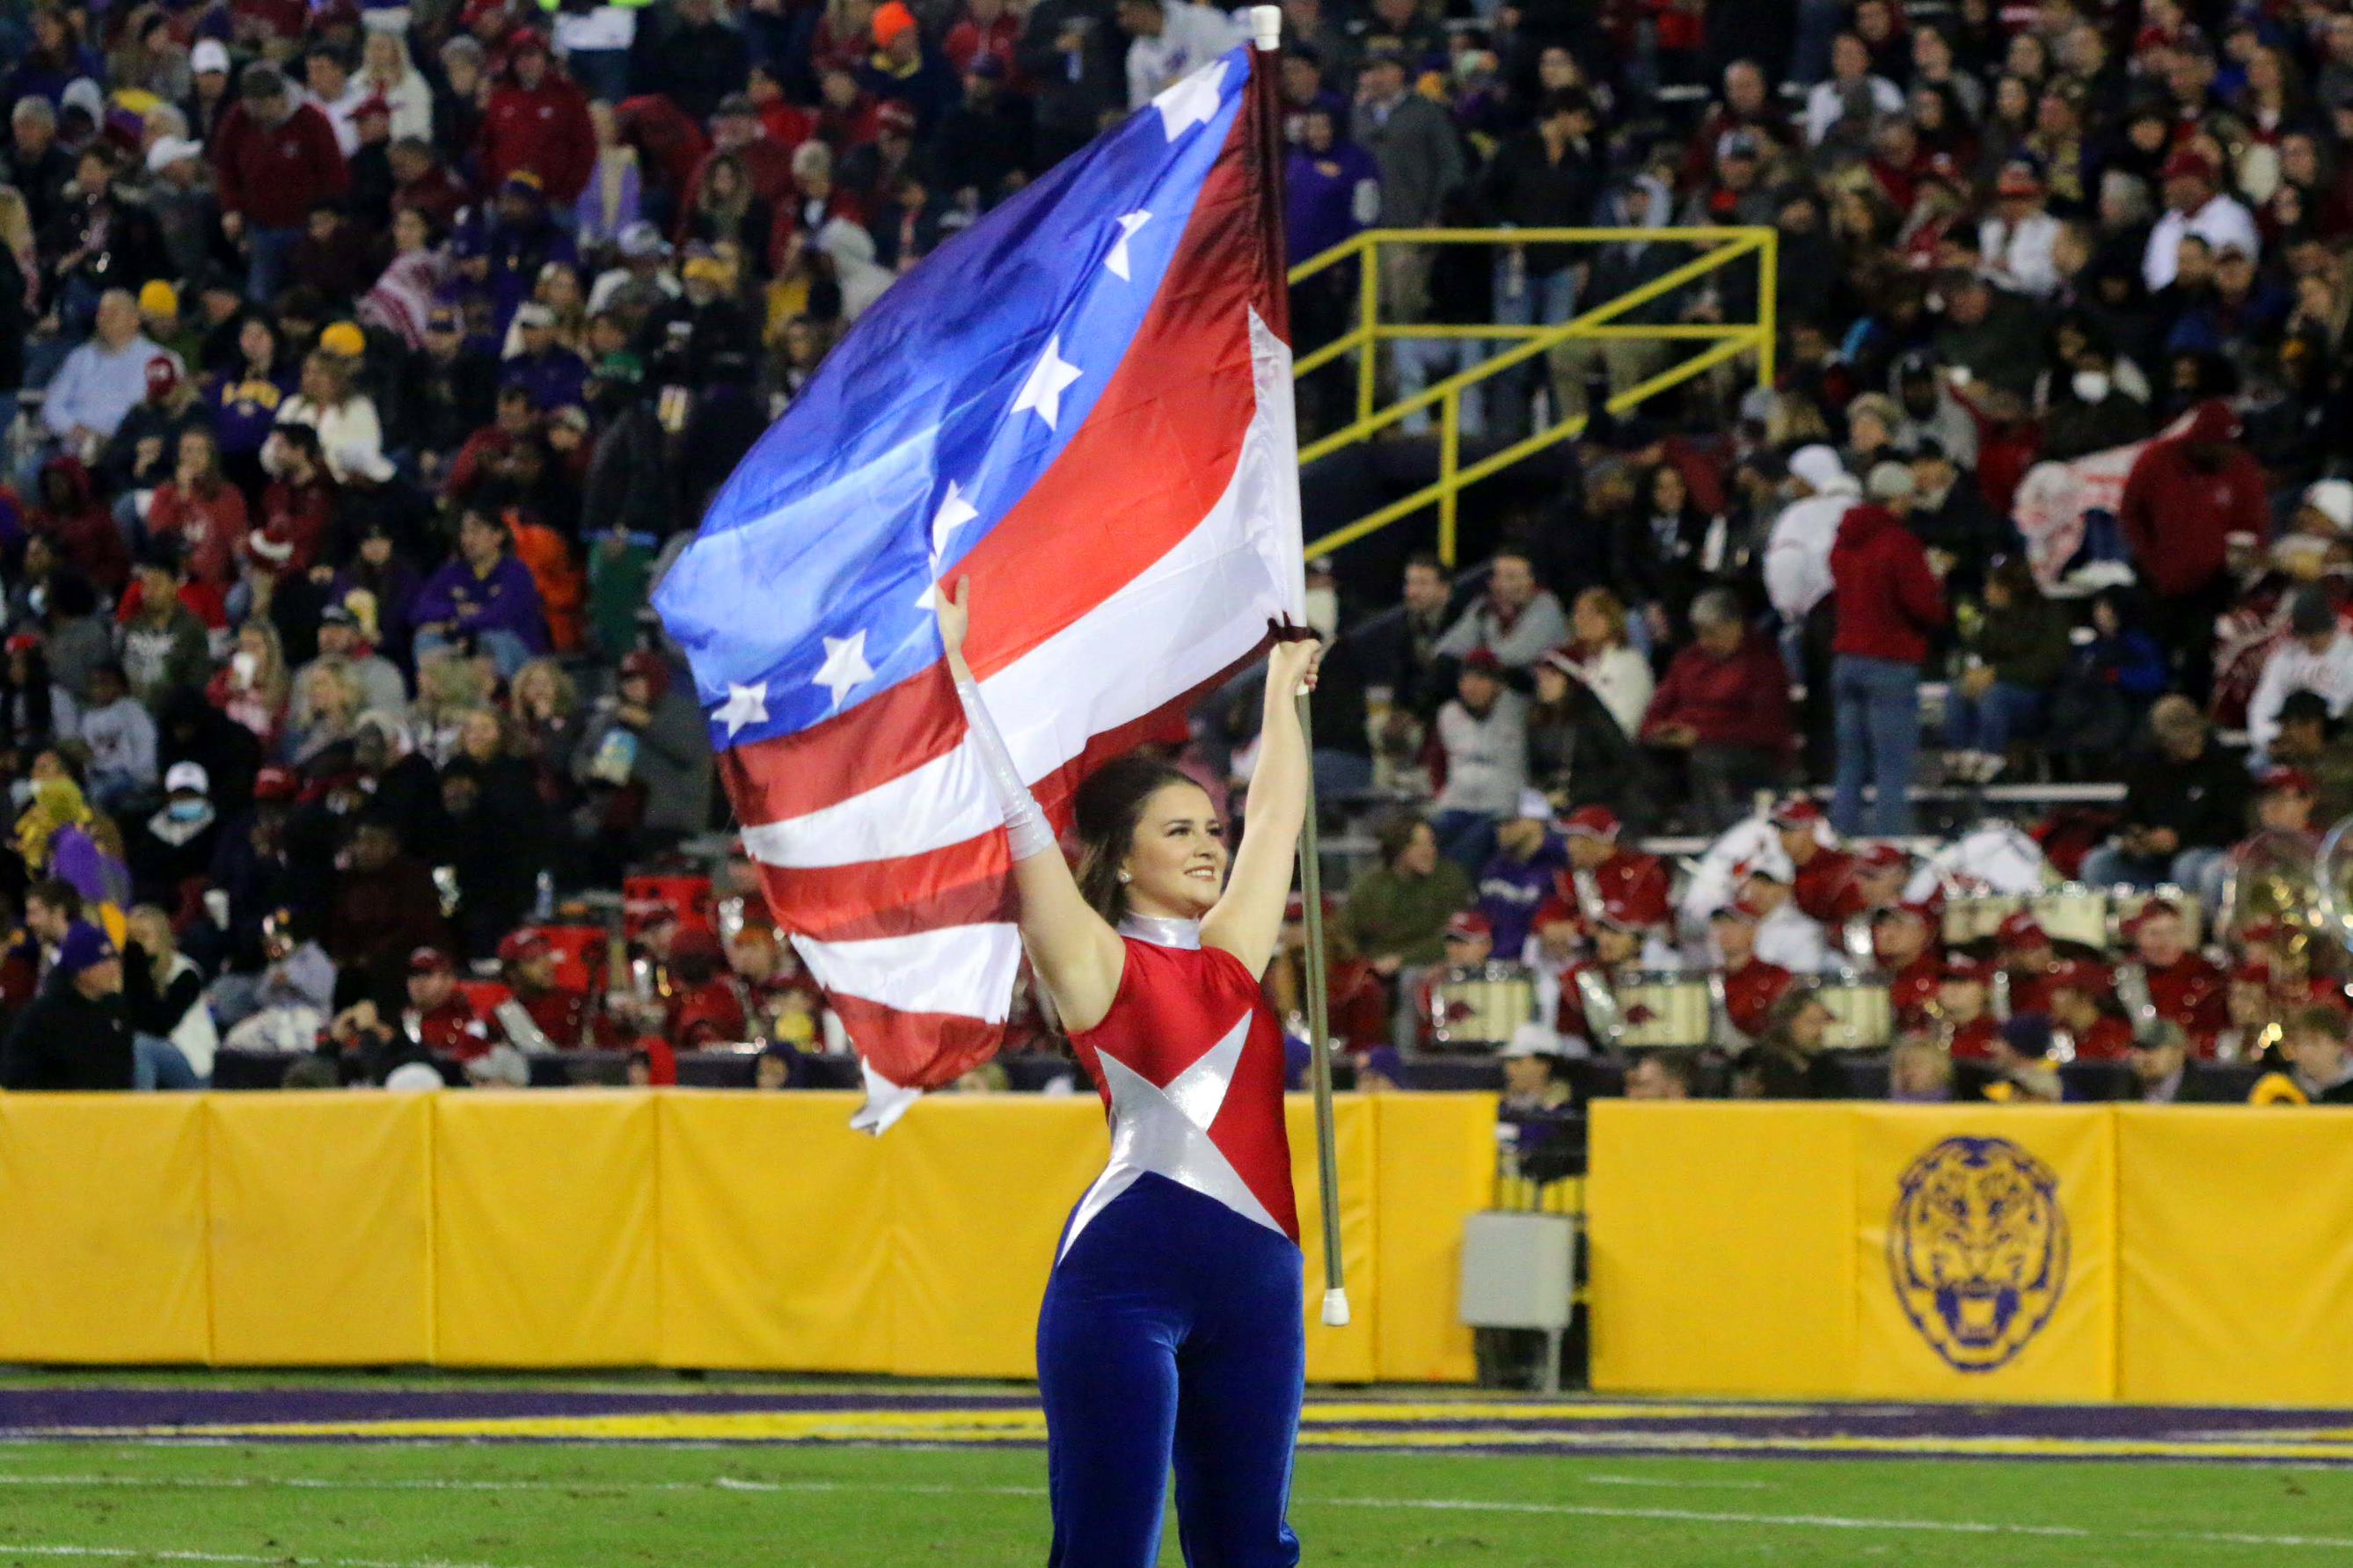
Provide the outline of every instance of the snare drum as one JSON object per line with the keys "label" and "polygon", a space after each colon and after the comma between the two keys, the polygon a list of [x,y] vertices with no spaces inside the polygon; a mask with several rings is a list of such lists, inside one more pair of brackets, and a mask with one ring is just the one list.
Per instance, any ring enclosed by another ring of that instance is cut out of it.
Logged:
{"label": "snare drum", "polygon": [[1833,1018],[1823,1040],[1826,1048],[1841,1050],[1868,1049],[1889,1046],[1894,1037],[1894,1012],[1889,985],[1884,975],[1852,972],[1826,973],[1820,981],[1814,993]]}
{"label": "snare drum", "polygon": [[1944,939],[1948,945],[1965,945],[1994,938],[2004,920],[2028,905],[2021,896],[2003,894],[1977,894],[1953,897],[1946,905],[1944,922]]}
{"label": "snare drum", "polygon": [[1439,973],[1430,984],[1428,1024],[1431,1045],[1440,1049],[1498,1048],[1512,1039],[1516,1028],[1536,1017],[1535,990],[1530,970],[1519,963],[1492,963],[1479,965],[1451,966]]}
{"label": "snare drum", "polygon": [[2038,923],[2054,942],[2068,942],[2104,951],[2109,944],[2108,895],[2105,890],[2077,883],[2067,883],[2034,897],[2029,903]]}
{"label": "snare drum", "polygon": [[1630,972],[1617,976],[1612,987],[1621,1018],[1611,1043],[1626,1048],[1696,1047],[1709,1044],[1713,1012],[1711,990],[1706,976],[1672,972]]}

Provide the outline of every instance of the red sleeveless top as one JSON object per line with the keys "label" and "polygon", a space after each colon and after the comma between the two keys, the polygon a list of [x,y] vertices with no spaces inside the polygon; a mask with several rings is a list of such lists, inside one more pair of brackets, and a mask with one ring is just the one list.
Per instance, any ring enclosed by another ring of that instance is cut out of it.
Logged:
{"label": "red sleeveless top", "polygon": [[1124,935],[1126,960],[1113,1006],[1099,1025],[1071,1036],[1079,1061],[1105,1101],[1113,1131],[1112,1161],[1074,1213],[1063,1249],[1096,1215],[1147,1170],[1203,1194],[1296,1241],[1299,1236],[1284,1112],[1285,1051],[1281,1028],[1256,980],[1234,955],[1214,948],[1183,949]]}

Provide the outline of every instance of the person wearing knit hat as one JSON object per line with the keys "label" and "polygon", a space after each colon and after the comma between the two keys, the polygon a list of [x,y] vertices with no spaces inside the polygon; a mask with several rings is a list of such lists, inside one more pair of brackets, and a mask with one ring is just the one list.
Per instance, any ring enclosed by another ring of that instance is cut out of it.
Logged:
{"label": "person wearing knit hat", "polygon": [[348,360],[355,360],[364,356],[366,349],[365,336],[360,328],[349,321],[338,321],[323,328],[319,336],[319,348]]}
{"label": "person wearing knit hat", "polygon": [[0,1089],[17,1090],[124,1090],[133,1088],[138,1077],[137,1051],[130,1026],[111,999],[122,990],[123,975],[119,951],[101,928],[78,921],[67,928],[51,967],[52,979],[17,1017],[0,1047]]}

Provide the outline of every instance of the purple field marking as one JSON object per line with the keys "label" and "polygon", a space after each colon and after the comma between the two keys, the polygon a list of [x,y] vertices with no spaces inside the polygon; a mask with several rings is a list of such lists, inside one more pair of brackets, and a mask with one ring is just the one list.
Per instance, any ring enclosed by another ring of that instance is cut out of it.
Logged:
{"label": "purple field marking", "polygon": [[[1034,1407],[1027,1394],[714,1393],[430,1389],[141,1387],[79,1384],[61,1386],[0,1388],[0,1438],[50,1438],[62,1429],[175,1427],[193,1439],[215,1426],[420,1419],[491,1420],[532,1416],[887,1410],[899,1413],[988,1411]],[[1507,1423],[1526,1442],[1466,1446],[1455,1450],[1600,1456],[1671,1452],[1675,1438],[1715,1437],[1727,1445],[1704,1451],[1714,1456],[1801,1458],[1806,1454],[1751,1447],[1741,1439],[1807,1442],[1845,1438],[1881,1438],[1915,1442],[1932,1454],[1940,1445],[1976,1439],[2166,1441],[2195,1446],[2240,1435],[2255,1441],[2289,1432],[2353,1428],[2353,1411],[2115,1406],[2003,1406],[1913,1405],[1799,1405],[1760,1415],[1693,1414],[1687,1403],[1621,1416],[1531,1417]],[[1352,1420],[1332,1429],[1395,1438],[1395,1447],[1504,1424],[1444,1414],[1444,1402],[1404,1399],[1393,1422],[1377,1415]],[[366,1442],[365,1435],[339,1435],[314,1441]],[[1382,1403],[1340,1394],[1334,1403]],[[533,1441],[485,1435],[480,1441]]]}

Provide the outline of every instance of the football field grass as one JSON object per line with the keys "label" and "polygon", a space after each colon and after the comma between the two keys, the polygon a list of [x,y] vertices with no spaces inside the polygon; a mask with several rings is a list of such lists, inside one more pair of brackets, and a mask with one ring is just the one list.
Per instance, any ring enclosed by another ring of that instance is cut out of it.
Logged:
{"label": "football field grass", "polygon": [[[685,1568],[862,1568],[913,1563],[1033,1568],[1045,1561],[1044,1456],[1034,1441],[1034,1405],[1002,1389],[958,1406],[954,1436],[877,1443],[874,1423],[930,1420],[886,1392],[779,1401],[696,1393],[638,1400],[619,1418],[565,1381],[501,1384],[541,1422],[461,1436],[441,1407],[371,1392],[330,1423],[304,1406],[282,1441],[253,1436],[256,1406],[224,1413],[171,1384],[108,1426],[83,1425],[90,1405],[47,1400],[60,1385],[16,1379],[0,1386],[0,1433],[36,1434],[0,1440],[0,1565],[213,1563],[360,1568],[560,1568],[629,1564]],[[2059,1458],[1838,1457],[1808,1446],[1805,1458],[1624,1452],[1628,1405],[1529,1405],[1572,1415],[1558,1423],[1569,1449],[1423,1446],[1399,1427],[1364,1437],[1338,1412],[1372,1410],[1374,1395],[1338,1395],[1300,1454],[1291,1511],[1308,1562],[1419,1568],[1686,1568],[1737,1563],[1958,1565],[2346,1564],[2353,1568],[2353,1469],[2317,1458],[2237,1458],[2239,1451],[2326,1452],[2349,1437],[2341,1419],[2272,1415],[2260,1442],[2242,1426],[2218,1460]],[[2046,1440],[1979,1420],[1947,1444],[1999,1449]],[[1696,1442],[1713,1428],[1683,1407],[1655,1406],[1672,1420],[1633,1423]],[[1475,1442],[1506,1442],[1509,1415],[1453,1423]],[[1472,1395],[1460,1412],[1506,1409],[1493,1395]],[[1727,1407],[1729,1428],[1754,1418],[1761,1407]],[[2216,1437],[2181,1413],[2189,1439]],[[1179,1564],[1172,1522],[1163,1564]],[[576,1434],[533,1441],[524,1430]]]}

